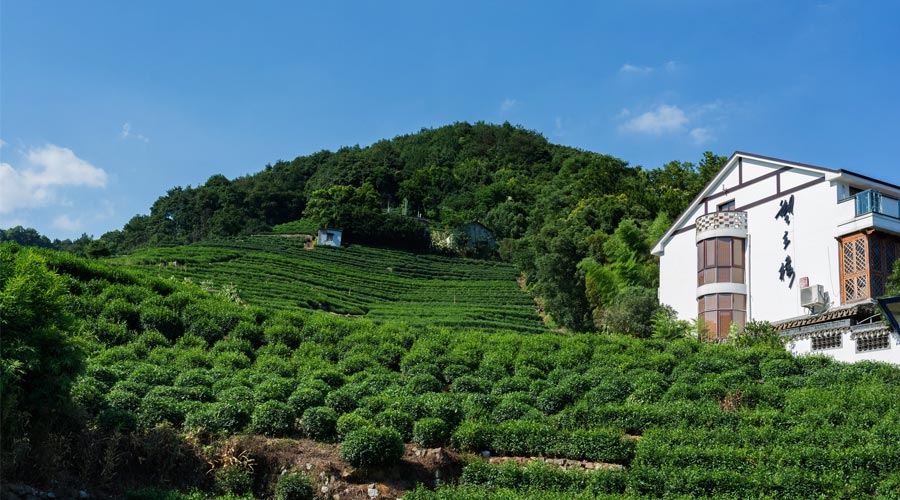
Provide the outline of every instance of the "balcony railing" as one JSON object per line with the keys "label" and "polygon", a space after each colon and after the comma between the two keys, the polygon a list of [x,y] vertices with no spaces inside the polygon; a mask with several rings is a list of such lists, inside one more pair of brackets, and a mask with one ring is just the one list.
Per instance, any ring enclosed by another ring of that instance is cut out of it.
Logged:
{"label": "balcony railing", "polygon": [[741,211],[721,211],[711,213],[698,217],[695,221],[697,232],[699,233],[711,230],[722,229],[733,229],[747,231],[747,212]]}
{"label": "balcony railing", "polygon": [[859,217],[866,214],[873,213],[881,214],[896,218],[900,218],[900,200],[889,197],[875,190],[866,190],[855,195],[855,216]]}

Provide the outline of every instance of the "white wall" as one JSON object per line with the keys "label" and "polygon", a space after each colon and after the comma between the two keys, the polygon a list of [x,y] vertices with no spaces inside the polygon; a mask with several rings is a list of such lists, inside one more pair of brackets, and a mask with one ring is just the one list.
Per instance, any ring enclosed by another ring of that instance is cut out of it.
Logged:
{"label": "white wall", "polygon": [[890,333],[890,348],[887,349],[855,353],[856,341],[850,338],[851,333],[848,331],[842,335],[842,346],[838,348],[813,351],[811,345],[812,341],[808,337],[789,340],[785,347],[794,355],[806,355],[823,354],[831,357],[838,361],[851,362],[866,360],[887,362],[894,364],[900,364],[900,334]]}
{"label": "white wall", "polygon": [[[836,188],[829,181],[824,181],[794,193],[794,212],[789,225],[782,218],[774,219],[780,208],[779,201],[789,201],[790,194],[779,196],[770,201],[748,209],[747,278],[749,301],[748,319],[775,321],[806,314],[807,310],[801,307],[799,295],[801,277],[808,277],[810,285],[822,284],[833,305],[840,305],[838,245],[834,237],[835,226],[839,219]],[[696,293],[697,289],[695,231],[691,230],[674,236],[667,242],[660,260],[660,301],[673,307],[683,320],[697,317]],[[713,213],[719,204],[734,199],[738,209],[776,194],[780,182],[773,176],[702,203],[684,222],[684,226],[693,224],[698,216],[703,215],[705,206]],[[742,176],[744,183],[781,169],[781,165],[745,158],[742,162]],[[794,168],[779,175],[782,192],[814,180],[824,174]],[[736,165],[710,193],[719,193],[738,184],[738,169]],[[789,278],[779,281],[779,268],[789,254],[796,274],[792,288],[788,287]],[[791,241],[787,250],[783,249],[783,235],[786,230]]]}

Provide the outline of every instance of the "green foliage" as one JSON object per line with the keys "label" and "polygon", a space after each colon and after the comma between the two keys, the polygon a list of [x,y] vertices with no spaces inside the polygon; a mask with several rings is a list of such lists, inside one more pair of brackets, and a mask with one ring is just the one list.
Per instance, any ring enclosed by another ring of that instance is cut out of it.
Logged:
{"label": "green foliage", "polygon": [[293,427],[294,419],[293,413],[288,405],[279,401],[270,400],[261,404],[254,409],[251,418],[249,429],[253,432],[275,437],[279,437],[287,435]]}
{"label": "green foliage", "polygon": [[299,472],[290,472],[280,476],[275,487],[275,500],[313,500],[315,497],[315,492],[312,483],[307,475]]}
{"label": "green foliage", "polygon": [[338,415],[335,411],[328,407],[321,406],[309,408],[304,411],[300,420],[301,427],[305,435],[313,439],[324,441],[328,441],[335,438]]}
{"label": "green foliage", "polygon": [[[5,429],[20,429],[17,439],[28,439],[33,427],[51,426],[57,417],[56,410],[66,407],[72,385],[83,368],[84,353],[82,341],[72,335],[74,318],[64,309],[67,297],[64,279],[48,268],[47,260],[37,250],[19,247],[13,244],[1,244],[0,249],[0,330],[3,334],[0,346],[0,425]],[[95,386],[84,386],[82,392],[86,403],[96,409],[103,388]],[[0,441],[4,450],[9,450],[15,437],[7,430]]]}
{"label": "green foliage", "polygon": [[415,422],[412,432],[412,440],[421,446],[431,448],[443,446],[449,441],[449,429],[446,423],[442,420],[438,418],[424,418]]}
{"label": "green foliage", "polygon": [[397,431],[389,428],[363,427],[350,432],[340,445],[340,457],[355,467],[370,467],[394,464],[399,461],[403,454],[404,450],[403,440]]}
{"label": "green foliage", "polygon": [[226,465],[226,466],[215,470],[215,479],[216,489],[223,494],[231,494],[240,495],[250,493],[253,483],[253,479],[252,470],[240,465]]}

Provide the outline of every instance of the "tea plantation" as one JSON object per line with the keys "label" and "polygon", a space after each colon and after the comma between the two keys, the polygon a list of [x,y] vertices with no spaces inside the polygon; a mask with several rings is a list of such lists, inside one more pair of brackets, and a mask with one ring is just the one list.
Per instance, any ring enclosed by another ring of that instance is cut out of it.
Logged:
{"label": "tea plantation", "polygon": [[344,315],[364,316],[377,322],[400,321],[413,325],[468,327],[534,332],[545,331],[531,298],[517,286],[515,270],[510,263],[406,252],[355,245],[341,248],[318,246],[311,250],[304,249],[301,240],[276,236],[258,236],[174,247],[142,249],[129,256],[115,259],[117,263],[147,269],[162,277],[188,278],[196,283],[207,282],[214,286],[233,285],[242,299],[251,304],[277,309],[322,309]]}
{"label": "tea plantation", "polygon": [[[67,466],[96,484],[117,484],[132,466],[158,483],[185,488],[188,450],[201,454],[232,434],[247,433],[340,442],[343,459],[364,468],[397,461],[404,442],[448,447],[470,455],[460,478],[433,491],[420,486],[405,499],[720,498],[897,498],[900,492],[900,368],[876,363],[840,364],[821,357],[794,358],[779,347],[759,343],[746,346],[700,344],[691,339],[640,339],[616,335],[543,333],[424,326],[386,319],[344,318],[317,311],[287,309],[290,297],[280,296],[280,307],[245,305],[181,280],[212,275],[194,270],[229,268],[246,248],[260,248],[255,281],[283,284],[282,294],[314,285],[270,274],[294,260],[298,269],[317,270],[326,265],[388,267],[372,278],[355,280],[349,271],[339,279],[356,284],[355,295],[341,302],[319,283],[321,294],[348,308],[377,303],[385,290],[417,296],[412,287],[428,271],[452,283],[468,274],[496,273],[497,280],[484,280],[483,301],[507,269],[474,262],[451,267],[446,259],[358,248],[277,254],[271,251],[290,242],[254,239],[141,253],[145,267],[177,255],[185,269],[174,279],[158,277],[158,270],[131,270],[55,252],[0,246],[4,341],[4,425],[30,433],[6,435],[19,448],[4,448],[4,477],[38,477]],[[52,439],[39,439],[39,420],[46,417],[24,391],[33,384],[33,366],[16,362],[39,332],[24,330],[8,313],[54,303],[39,291],[59,293],[60,320],[40,331],[65,328],[68,351],[45,342],[30,349],[56,349],[50,369],[72,376],[58,407],[71,416]],[[490,465],[480,460],[483,450],[495,456],[558,457],[614,464],[622,467],[587,472],[565,471],[542,465]],[[231,464],[197,480],[261,491],[252,462],[232,457]],[[265,303],[265,286],[247,287],[247,301]],[[82,361],[60,366],[62,352],[81,353]],[[117,452],[127,446],[141,447],[138,459]],[[159,438],[166,429],[179,437],[173,441]],[[163,462],[160,449],[178,456]],[[442,300],[437,305],[451,310],[452,301]],[[416,308],[430,300],[423,291]],[[399,317],[417,319],[397,307]],[[252,284],[252,273],[238,283]],[[201,445],[181,446],[178,439]]]}

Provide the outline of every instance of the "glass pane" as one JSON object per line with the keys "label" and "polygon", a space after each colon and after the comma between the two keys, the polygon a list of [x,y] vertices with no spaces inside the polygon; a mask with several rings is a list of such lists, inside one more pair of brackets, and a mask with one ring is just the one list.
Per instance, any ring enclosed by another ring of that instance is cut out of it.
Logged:
{"label": "glass pane", "polygon": [[745,326],[745,312],[741,311],[733,311],[733,322],[737,326],[739,330],[743,330]]}
{"label": "glass pane", "polygon": [[722,283],[727,283],[731,282],[731,267],[721,267],[717,269],[717,282]]}
{"label": "glass pane", "polygon": [[744,240],[736,238],[733,241],[733,266],[743,268],[744,266],[743,250],[744,244]]}
{"label": "glass pane", "polygon": [[703,252],[704,246],[704,242],[697,242],[697,269],[701,271],[704,267],[703,265],[704,261]]}
{"label": "glass pane", "polygon": [[698,317],[702,322],[704,309],[705,302],[703,298],[702,297],[697,300],[698,304]]}
{"label": "glass pane", "polygon": [[702,270],[698,272],[698,286],[702,285],[705,283],[704,278],[704,270],[703,272]]}
{"label": "glass pane", "polygon": [[728,310],[728,311],[718,311],[719,329],[719,338],[725,338],[728,336],[731,323],[732,323],[732,311]]}
{"label": "glass pane", "polygon": [[741,311],[746,311],[746,296],[742,294],[734,294],[733,299],[733,309]]}
{"label": "glass pane", "polygon": [[718,309],[732,309],[732,294],[718,294]]}
{"label": "glass pane", "polygon": [[713,267],[712,269],[708,269],[704,271],[705,274],[704,279],[705,283],[715,283],[716,281],[716,271]]}
{"label": "glass pane", "polygon": [[706,328],[707,330],[706,335],[710,338],[715,338],[717,334],[717,323],[715,320],[715,313],[707,314],[706,323]]}
{"label": "glass pane", "polygon": [[744,283],[744,268],[732,268],[732,283]]}
{"label": "glass pane", "polygon": [[715,267],[716,251],[716,239],[710,240],[705,240],[705,268],[710,268]]}
{"label": "glass pane", "polygon": [[705,306],[705,310],[710,311],[714,311],[716,308],[716,302],[717,298],[715,294],[711,294],[713,295],[708,295],[704,296],[706,302]]}
{"label": "glass pane", "polygon": [[719,238],[717,241],[717,265],[721,267],[723,266],[727,267],[731,266],[732,253],[731,246],[731,238]]}

